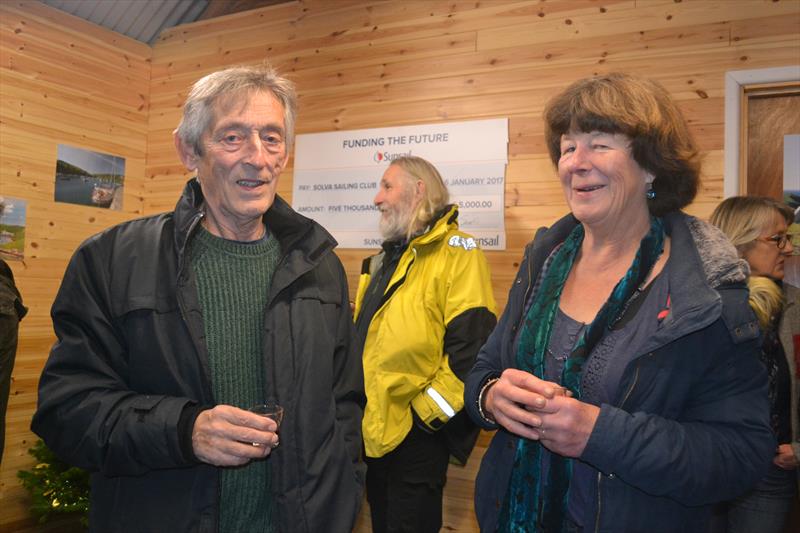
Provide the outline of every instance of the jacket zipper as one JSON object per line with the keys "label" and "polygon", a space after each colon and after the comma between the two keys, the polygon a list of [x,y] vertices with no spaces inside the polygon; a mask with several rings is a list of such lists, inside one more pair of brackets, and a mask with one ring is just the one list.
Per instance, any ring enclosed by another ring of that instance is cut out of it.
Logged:
{"label": "jacket zipper", "polygon": [[596,486],[597,492],[597,508],[595,520],[595,533],[599,533],[600,516],[602,507],[601,494],[601,487],[602,473],[598,471],[597,476],[597,482]]}
{"label": "jacket zipper", "polygon": [[204,212],[199,212],[195,217],[187,231],[186,238],[184,239],[182,251],[180,258],[180,262],[178,270],[178,276],[179,281],[186,267],[186,260],[187,246],[192,234],[204,216]]}
{"label": "jacket zipper", "polygon": [[[595,533],[599,533],[600,517],[602,506],[601,483],[603,474],[598,471],[597,476],[597,508],[595,520]],[[633,381],[619,406],[622,409],[638,382],[641,359],[641,357],[637,359],[637,361]],[[651,351],[648,355],[652,355]]]}
{"label": "jacket zipper", "polygon": [[383,309],[386,304],[391,298],[398,288],[404,284],[411,269],[416,260],[417,252],[415,247],[411,248],[413,257],[408,264],[402,277],[394,284],[388,287],[381,299],[381,301],[373,316],[377,315],[379,311]]}
{"label": "jacket zipper", "polygon": [[[200,344],[199,340],[195,338],[192,327],[187,319],[185,312],[185,303],[182,288],[186,278],[184,272],[187,268],[187,248],[189,240],[204,216],[203,212],[199,212],[195,217],[187,231],[186,237],[184,241],[181,255],[179,259],[177,287],[176,293],[178,304],[178,309],[182,320],[187,327],[191,339],[198,352],[198,357],[202,357],[202,352],[199,348]],[[211,385],[210,376],[205,375],[207,389],[211,391]],[[213,398],[213,391],[211,394]]]}
{"label": "jacket zipper", "polygon": [[[203,217],[203,213],[199,212],[195,217],[187,231],[186,238],[184,239],[183,246],[179,260],[178,271],[178,276],[177,285],[179,289],[182,286],[182,279],[185,278],[184,273],[187,261],[186,257],[187,251],[187,246],[190,238],[195,229]],[[185,304],[182,297],[182,292],[178,289],[177,293],[179,306],[178,307],[183,321],[188,324],[185,314],[184,307]]]}
{"label": "jacket zipper", "polygon": [[532,289],[532,261],[529,261],[528,264],[527,275],[528,273],[528,281],[525,293],[524,294],[523,307]]}
{"label": "jacket zipper", "polygon": [[527,269],[528,281],[522,302],[520,315],[522,315],[520,319],[517,323],[514,332],[516,336],[516,330],[518,330],[526,318],[524,313],[528,297],[532,289],[532,257],[528,260]]}

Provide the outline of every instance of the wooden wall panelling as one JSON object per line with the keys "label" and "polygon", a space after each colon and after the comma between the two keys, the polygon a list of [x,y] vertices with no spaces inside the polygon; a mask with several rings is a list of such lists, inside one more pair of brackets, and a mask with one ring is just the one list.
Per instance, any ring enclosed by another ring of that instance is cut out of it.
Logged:
{"label": "wooden wall panelling", "polygon": [[[254,57],[267,57],[276,65],[286,56],[296,59],[321,50],[370,47],[377,43],[411,42],[433,36],[451,35],[491,27],[503,27],[520,16],[522,12],[532,10],[531,2],[490,2],[477,11],[468,2],[409,2],[400,4],[395,2],[365,2],[363,6],[342,11],[338,17],[326,12],[315,15],[307,12],[287,26],[262,23],[259,28],[260,34],[268,33],[268,42],[260,46],[247,29],[259,18],[254,15],[232,15],[244,19],[238,31],[208,31],[205,35],[195,34],[192,51],[187,55],[187,48],[172,49],[183,42],[188,42],[186,36],[191,30],[180,31],[180,36],[172,39],[167,38],[156,46],[154,53],[154,71],[157,81],[165,63],[172,75],[172,81],[182,87],[192,81],[192,74],[199,70],[213,70],[221,64],[229,64],[239,58],[252,62]],[[391,55],[379,56],[367,54],[380,63],[391,59]],[[569,5],[591,5],[593,0],[582,0]],[[204,60],[211,54],[217,55],[208,66]],[[248,49],[253,51],[253,57],[242,57]],[[234,20],[226,17],[226,29]],[[190,78],[184,81],[178,77],[181,73]],[[231,61],[220,62],[220,58],[236,58]],[[626,0],[623,4],[633,4],[632,0]],[[342,20],[346,20],[352,26],[347,26]],[[161,62],[162,57],[169,60]]]}
{"label": "wooden wall panelling", "polygon": [[[478,45],[480,50],[529,45],[567,39],[574,41],[601,35],[616,35],[630,31],[646,32],[671,27],[689,27],[718,21],[749,20],[763,16],[767,12],[771,15],[796,15],[797,6],[792,1],[754,0],[725,0],[721,1],[689,1],[683,2],[667,1],[663,2],[653,1],[623,3],[618,6],[594,6],[553,17],[535,15],[542,20],[536,21],[532,15],[526,20],[515,20],[519,23],[513,26],[480,31]],[[536,24],[536,31],[530,31],[532,24]],[[724,18],[719,15],[726,12]]]}
{"label": "wooden wall panelling", "polygon": [[[800,5],[797,1],[745,0],[609,0],[601,4],[592,0],[466,2],[446,0],[397,2],[303,0],[172,28],[161,35],[150,54],[134,54],[127,42],[116,44],[93,37],[124,73],[148,71],[145,87],[146,102],[133,89],[102,101],[120,129],[130,136],[145,131],[146,145],[133,148],[146,157],[138,192],[144,214],[171,210],[188,176],[173,152],[172,136],[188,86],[204,74],[232,64],[257,64],[266,59],[297,83],[300,103],[298,133],[509,116],[509,160],[506,183],[505,215],[508,250],[488,253],[495,295],[501,308],[518,267],[523,247],[539,226],[551,224],[567,211],[544,141],[541,114],[547,100],[570,82],[595,73],[621,70],[656,78],[673,94],[688,119],[704,158],[703,177],[698,198],[686,211],[705,218],[722,197],[724,80],[725,71],[797,64],[800,53]],[[472,481],[489,438],[484,434],[467,468],[451,468],[445,506],[445,527],[458,531],[476,531],[471,506]],[[0,176],[13,176],[19,167],[25,171],[15,179],[32,190],[28,167],[41,172],[47,167],[43,161],[25,168],[24,152],[55,131],[39,120],[44,109],[36,106],[30,111],[35,120],[14,144],[14,157],[0,160]],[[72,244],[68,238],[87,224],[93,228],[114,222],[102,216],[89,223],[84,213],[40,219],[34,225],[38,234],[65,252]],[[13,58],[23,70],[11,84],[20,90],[46,63],[47,44],[42,38],[28,45],[39,55],[15,59],[14,46],[0,43],[2,66]],[[28,290],[44,303],[56,287],[46,268],[35,265],[25,282]],[[63,47],[74,41],[79,22],[70,20],[65,31],[47,23],[47,7],[27,8],[25,15],[45,24]],[[369,250],[339,250],[351,288],[355,290],[360,263]],[[25,344],[28,351],[39,337],[50,335],[46,315],[28,321]],[[92,78],[83,57],[71,59],[62,49],[50,51],[59,59],[72,62],[78,80]],[[293,170],[291,160],[279,183],[279,193],[290,200]],[[1,120],[22,133],[14,107],[0,106]],[[81,107],[81,91],[67,91],[60,95],[65,107]],[[64,264],[56,256],[39,259],[60,276]],[[369,531],[367,510],[363,511],[357,531]],[[58,90],[57,75],[37,82]],[[46,203],[48,191],[38,190],[32,197]],[[137,111],[146,113],[146,127],[142,130]],[[29,357],[22,367],[34,369],[38,363]],[[25,423],[25,412],[15,413],[15,423]],[[20,29],[0,19],[0,28]],[[29,396],[17,404],[32,406]],[[38,86],[29,92],[35,102]]]}
{"label": "wooden wall panelling", "polygon": [[[0,2],[0,195],[27,200],[25,260],[9,262],[30,313],[22,322],[7,417],[5,452],[0,470],[0,531],[15,531],[32,526],[27,497],[16,476],[18,470],[32,467],[32,459],[26,452],[37,438],[28,430],[35,407],[38,378],[54,338],[49,312],[69,258],[81,241],[107,227],[143,214],[143,203],[151,48],[33,1]],[[126,161],[123,208],[119,211],[54,202],[54,176],[58,144],[66,144],[125,157]]]}

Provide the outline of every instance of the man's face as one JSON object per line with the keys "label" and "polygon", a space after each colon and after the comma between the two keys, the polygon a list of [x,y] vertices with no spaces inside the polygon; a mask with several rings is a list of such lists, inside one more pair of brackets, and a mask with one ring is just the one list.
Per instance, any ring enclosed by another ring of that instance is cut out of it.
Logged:
{"label": "man's face", "polygon": [[381,212],[380,229],[382,236],[387,240],[403,239],[408,231],[414,211],[419,201],[419,190],[410,176],[400,167],[396,165],[390,165],[381,179],[378,192],[374,198],[374,202]]}
{"label": "man's face", "polygon": [[189,170],[197,170],[197,176],[202,188],[208,216],[227,229],[243,228],[260,221],[261,217],[273,204],[279,177],[287,158],[284,117],[284,108],[274,96],[267,92],[241,92],[217,100],[213,110],[214,116],[211,125],[201,138],[202,154],[196,154],[193,149],[176,140],[182,160]]}

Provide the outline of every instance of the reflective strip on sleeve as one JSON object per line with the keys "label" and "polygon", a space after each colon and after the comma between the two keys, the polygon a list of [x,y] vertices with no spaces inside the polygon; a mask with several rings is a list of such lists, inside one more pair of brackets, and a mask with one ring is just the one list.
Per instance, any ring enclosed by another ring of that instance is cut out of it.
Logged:
{"label": "reflective strip on sleeve", "polygon": [[453,408],[444,398],[441,394],[431,387],[429,387],[426,392],[446,415],[451,418],[456,414]]}

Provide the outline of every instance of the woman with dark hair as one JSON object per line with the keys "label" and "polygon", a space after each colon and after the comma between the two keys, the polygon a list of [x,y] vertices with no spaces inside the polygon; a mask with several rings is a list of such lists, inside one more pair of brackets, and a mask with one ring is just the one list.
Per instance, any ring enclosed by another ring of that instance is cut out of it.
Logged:
{"label": "woman with dark hair", "polygon": [[729,238],[741,257],[747,261],[750,268],[748,283],[750,290],[749,302],[759,320],[763,335],[760,358],[767,369],[771,427],[778,444],[769,472],[752,491],[723,506],[720,531],[732,533],[782,533],[797,490],[796,472],[800,462],[800,443],[798,439],[798,384],[796,376],[796,364],[792,334],[797,334],[800,320],[800,289],[783,283],[785,260],[795,251],[786,231],[793,220],[794,214],[788,206],[770,198],[741,196],[725,199],[712,213],[710,222],[720,228]]}
{"label": "woman with dark hair", "polygon": [[571,213],[548,228],[541,228],[527,248],[501,320],[483,348],[466,382],[465,404],[474,421],[486,429],[498,429],[483,460],[476,483],[476,511],[482,531],[546,532],[577,531],[642,532],[705,531],[713,504],[745,493],[765,473],[775,446],[768,422],[766,375],[757,358],[760,331],[747,303],[746,266],[719,229],[679,211],[693,200],[698,186],[699,157],[686,123],[667,91],[655,82],[619,73],[580,80],[555,97],[545,109],[546,141]]}

